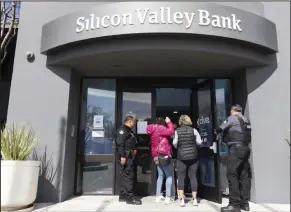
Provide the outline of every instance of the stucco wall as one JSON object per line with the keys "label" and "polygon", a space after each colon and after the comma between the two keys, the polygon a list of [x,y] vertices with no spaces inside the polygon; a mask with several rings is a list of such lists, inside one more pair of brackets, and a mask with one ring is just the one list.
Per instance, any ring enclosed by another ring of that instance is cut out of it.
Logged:
{"label": "stucco wall", "polygon": [[[13,121],[19,123],[29,123],[33,128],[40,139],[40,144],[37,150],[37,157],[41,159],[44,164],[42,170],[48,170],[41,174],[36,202],[56,202],[63,201],[73,195],[74,189],[75,155],[76,157],[76,135],[71,137],[71,127],[75,124],[77,133],[78,104],[79,86],[80,79],[77,73],[71,74],[70,68],[66,67],[46,67],[47,57],[40,53],[42,26],[53,19],[74,11],[82,9],[86,9],[102,3],[90,2],[22,2],[19,31],[16,50],[14,67],[7,120],[9,124]],[[35,61],[32,63],[27,62],[24,54],[28,51],[35,53]]]}
{"label": "stucco wall", "polygon": [[247,74],[248,100],[249,112],[253,128],[253,142],[252,146],[253,152],[252,156],[253,160],[253,171],[252,200],[261,203],[290,203],[290,149],[284,138],[290,138],[290,102],[290,2],[269,2],[264,4],[266,18],[272,21],[276,24],[278,36],[279,52],[276,59],[275,55],[269,58],[273,61],[273,65],[266,67],[251,70],[247,70]]}

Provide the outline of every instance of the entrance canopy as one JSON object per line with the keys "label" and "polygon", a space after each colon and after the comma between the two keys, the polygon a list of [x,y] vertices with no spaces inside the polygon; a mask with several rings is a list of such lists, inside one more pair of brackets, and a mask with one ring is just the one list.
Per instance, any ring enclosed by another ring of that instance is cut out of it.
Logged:
{"label": "entrance canopy", "polygon": [[185,2],[181,3],[175,2],[123,2],[119,3],[106,4],[93,8],[89,11],[81,11],[66,15],[50,22],[43,26],[42,34],[41,53],[48,55],[48,65],[66,65],[86,76],[193,76],[201,77],[208,76],[232,76],[236,70],[266,65],[270,63],[269,55],[278,51],[275,25],[264,17],[241,10],[221,5],[210,3]]}
{"label": "entrance canopy", "polygon": [[240,45],[234,42],[227,42],[224,40],[213,40],[197,37],[165,35],[160,36],[127,37],[95,40],[89,43],[74,45],[63,49],[48,56],[47,65],[63,65],[68,66],[86,76],[178,76],[183,76],[204,77],[209,76],[224,77],[233,75],[236,71],[259,66],[270,64],[269,56],[258,49],[254,49],[246,45]]}

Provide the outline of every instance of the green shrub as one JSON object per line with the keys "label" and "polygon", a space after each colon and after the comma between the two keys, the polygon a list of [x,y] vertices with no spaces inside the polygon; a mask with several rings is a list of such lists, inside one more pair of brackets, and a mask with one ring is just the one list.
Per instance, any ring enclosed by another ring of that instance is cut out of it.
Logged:
{"label": "green shrub", "polygon": [[32,129],[28,129],[25,125],[18,128],[16,124],[14,122],[11,128],[10,128],[6,125],[3,130],[2,130],[0,135],[1,141],[1,154],[3,159],[6,160],[27,160],[30,155],[39,142],[38,137],[37,137]]}

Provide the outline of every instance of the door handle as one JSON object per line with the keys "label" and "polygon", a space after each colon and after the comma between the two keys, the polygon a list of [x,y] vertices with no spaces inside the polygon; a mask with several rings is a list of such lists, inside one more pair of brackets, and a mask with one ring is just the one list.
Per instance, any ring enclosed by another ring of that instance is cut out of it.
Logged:
{"label": "door handle", "polygon": [[213,142],[213,144],[214,145],[210,146],[210,150],[211,148],[216,155],[217,153],[217,142]]}

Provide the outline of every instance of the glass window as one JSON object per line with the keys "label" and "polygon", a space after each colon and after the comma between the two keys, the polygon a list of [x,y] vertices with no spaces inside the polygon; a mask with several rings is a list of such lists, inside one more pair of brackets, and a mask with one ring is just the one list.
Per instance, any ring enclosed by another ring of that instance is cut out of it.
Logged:
{"label": "glass window", "polygon": [[143,92],[142,93],[138,92],[123,92],[122,97],[122,116],[123,120],[128,115],[134,116],[137,120],[136,126],[133,130],[137,135],[137,141],[138,139],[137,148],[137,153],[135,161],[136,161],[136,179],[135,188],[137,193],[142,196],[144,195],[148,195],[148,192],[152,183],[151,164],[152,159],[149,146],[149,140],[146,134],[146,127],[151,119],[152,111],[152,94]]}
{"label": "glass window", "polygon": [[[84,153],[85,162],[81,161],[83,167],[82,174],[83,176],[81,181],[79,170],[78,174],[76,191],[79,193],[88,194],[112,194],[113,189],[114,167],[114,153],[113,144],[115,132],[115,120],[116,84],[114,79],[85,79],[83,82],[83,96],[81,131],[83,145],[79,154]],[[78,163],[78,170],[80,166],[80,163]]]}
{"label": "glass window", "polygon": [[[149,122],[151,119],[151,93],[139,93],[127,92],[123,92],[123,100],[122,105],[123,103],[122,114],[122,120],[124,120],[127,115],[132,115],[136,118],[138,122]],[[135,127],[133,130],[134,132],[140,134],[144,134],[138,132]]]}
{"label": "glass window", "polygon": [[114,163],[93,162],[87,162],[84,164],[83,175],[83,194],[112,194],[114,170]]}
{"label": "glass window", "polygon": [[213,145],[213,139],[212,120],[211,101],[211,91],[209,87],[205,87],[198,91],[198,108],[199,110],[198,114],[199,116],[197,122],[197,127],[198,125],[200,135],[203,142],[202,146],[205,147],[209,147]]}
{"label": "glass window", "polygon": [[[211,98],[211,93],[210,84],[206,84],[205,86],[200,88],[198,91],[197,95],[198,101],[198,117],[197,124],[199,133],[203,142],[201,147],[211,147],[213,144],[213,132],[212,121]],[[206,186],[213,187],[215,187],[215,176],[214,155],[212,154],[206,154],[202,156],[201,156],[199,160],[200,176],[200,183]]]}
{"label": "glass window", "polygon": [[115,80],[96,79],[92,81],[87,81],[83,84],[86,88],[87,101],[86,106],[86,117],[84,141],[84,154],[113,154],[113,143],[115,131],[115,102],[116,98],[115,85]]}
{"label": "glass window", "polygon": [[[226,79],[217,79],[215,82],[215,91],[216,97],[215,95],[216,107],[216,120],[217,126],[221,125],[227,118],[228,117],[231,105],[231,91],[230,80]],[[229,193],[228,183],[227,178],[227,162],[228,150],[227,145],[223,142],[224,136],[223,134],[218,134],[218,139],[220,158],[221,163],[220,164],[220,169],[221,189],[223,194],[228,195]]]}
{"label": "glass window", "polygon": [[[230,102],[231,98],[230,91],[230,84],[229,80],[225,79],[220,79],[215,81],[215,91],[216,97],[215,95],[216,105],[216,120],[217,126],[221,125],[227,118],[229,114],[230,107],[231,107]],[[227,156],[227,147],[225,143],[221,141],[223,141],[223,134],[221,134],[219,138],[218,137],[219,143],[220,155],[223,156]]]}

